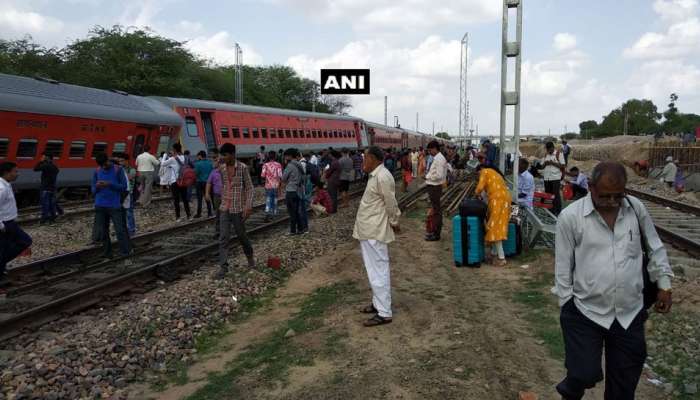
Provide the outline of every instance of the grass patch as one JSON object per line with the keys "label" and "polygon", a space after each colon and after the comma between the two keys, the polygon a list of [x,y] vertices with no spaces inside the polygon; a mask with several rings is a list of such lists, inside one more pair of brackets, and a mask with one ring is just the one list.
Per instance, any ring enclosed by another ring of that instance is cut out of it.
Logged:
{"label": "grass patch", "polygon": [[[239,377],[256,370],[259,374],[259,381],[269,385],[286,379],[290,367],[312,365],[316,349],[301,346],[292,339],[284,336],[290,328],[298,335],[314,331],[322,326],[322,318],[326,311],[339,302],[344,301],[350,295],[357,292],[356,286],[352,283],[345,282],[317,289],[314,293],[304,300],[298,313],[262,341],[249,347],[228,365],[224,372],[210,375],[208,384],[186,399],[191,400],[220,399],[241,398],[242,389],[237,382]],[[341,335],[327,337],[326,346],[335,344],[341,340]]]}
{"label": "grass patch", "polygon": [[[564,345],[559,322],[559,309],[556,299],[548,292],[553,283],[554,277],[553,273],[541,271],[537,271],[533,271],[522,278],[522,288],[515,292],[513,298],[515,302],[524,306],[525,310],[524,317],[532,327],[535,335],[547,349],[551,356],[560,360],[564,360]],[[548,250],[532,250],[521,255],[515,259],[522,263],[537,261],[542,253]]]}

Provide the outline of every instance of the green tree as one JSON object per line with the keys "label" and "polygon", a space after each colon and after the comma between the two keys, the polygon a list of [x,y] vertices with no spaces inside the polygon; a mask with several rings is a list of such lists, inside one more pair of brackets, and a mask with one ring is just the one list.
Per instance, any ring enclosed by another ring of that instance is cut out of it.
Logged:
{"label": "green tree", "polygon": [[0,72],[9,74],[29,76],[40,76],[58,80],[62,80],[64,70],[63,68],[62,51],[53,48],[48,49],[33,42],[31,36],[25,36],[23,39],[8,41],[0,39]]}
{"label": "green tree", "polygon": [[444,139],[449,140],[451,139],[450,135],[446,132],[439,132],[435,134],[436,137]]}
{"label": "green tree", "polygon": [[625,119],[627,126],[627,134],[632,135],[637,135],[654,133],[660,129],[658,121],[661,117],[661,115],[651,100],[646,100],[630,99],[620,107],[611,111],[603,120],[598,129],[595,131],[594,136],[611,136],[623,134],[625,131]]}
{"label": "green tree", "polygon": [[594,136],[599,127],[597,121],[593,120],[588,120],[580,123],[579,125],[580,133],[581,137],[586,138],[590,138]]}

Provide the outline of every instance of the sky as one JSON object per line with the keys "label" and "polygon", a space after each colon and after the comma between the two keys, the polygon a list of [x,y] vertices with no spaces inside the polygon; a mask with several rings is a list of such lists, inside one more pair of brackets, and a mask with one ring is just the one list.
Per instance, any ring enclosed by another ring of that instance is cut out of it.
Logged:
{"label": "sky", "polygon": [[[192,52],[221,64],[233,64],[235,41],[242,45],[244,63],[256,65],[282,64],[291,66],[301,75],[318,81],[321,68],[369,68],[371,72],[371,95],[351,95],[352,115],[383,124],[384,118],[384,96],[388,96],[388,120],[391,125],[396,114],[402,127],[416,129],[416,112],[420,131],[444,130],[455,136],[459,129],[460,39],[469,32],[468,94],[473,127],[482,135],[499,134],[501,58],[502,0],[132,0],[0,0],[0,39],[14,39],[29,35],[45,46],[62,46],[85,36],[94,25],[148,27],[160,35],[183,41]],[[700,0],[523,0],[521,134],[562,134],[565,130],[577,132],[579,122],[591,119],[601,121],[603,116],[630,98],[652,99],[662,113],[667,107],[670,92],[679,95],[678,110],[700,114]],[[513,113],[509,110],[506,134],[512,134]],[[513,87],[511,63],[508,87]]]}

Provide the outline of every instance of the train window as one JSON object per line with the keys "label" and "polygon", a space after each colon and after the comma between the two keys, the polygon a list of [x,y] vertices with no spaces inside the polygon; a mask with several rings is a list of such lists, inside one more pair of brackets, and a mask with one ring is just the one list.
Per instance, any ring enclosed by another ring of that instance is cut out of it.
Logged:
{"label": "train window", "polygon": [[307,138],[311,138],[312,136],[312,131],[308,130],[305,131],[305,135]]}
{"label": "train window", "polygon": [[232,130],[232,137],[235,138],[240,138],[240,132],[239,128],[235,127],[233,127]]}
{"label": "train window", "polygon": [[298,138],[299,136],[299,131],[297,130],[293,130],[293,136],[294,138]]}
{"label": "train window", "polygon": [[269,129],[270,137],[271,138],[276,138],[276,132],[275,128],[271,128]]}
{"label": "train window", "polygon": [[[73,141],[70,148],[69,153],[69,157],[72,158],[85,158],[87,143],[84,141]],[[117,151],[116,148],[116,144],[115,147],[115,151]],[[121,153],[124,150],[120,150]]]}
{"label": "train window", "polygon": [[[161,135],[160,137],[156,154],[159,155],[163,152],[167,152],[170,142],[170,136],[168,135]],[[106,143],[102,143],[104,146],[104,150],[103,148],[102,152],[106,151],[107,144]],[[95,147],[93,147],[93,159],[95,155]],[[96,147],[97,143],[95,143]]]}
{"label": "train window", "polygon": [[126,143],[122,142],[121,142],[114,143],[114,144],[112,152],[125,152],[126,148]]}
{"label": "train window", "polygon": [[247,128],[242,128],[243,136],[245,138],[249,138],[250,136],[249,128],[245,127]]}
{"label": "train window", "polygon": [[258,128],[252,128],[252,134],[253,138],[258,138],[259,136]]}
{"label": "train window", "polygon": [[268,137],[267,132],[268,134],[267,128],[261,128],[261,136],[262,138],[266,138]]}
{"label": "train window", "polygon": [[324,129],[323,133],[323,137],[326,138],[328,137],[328,131],[325,131]]}
{"label": "train window", "polygon": [[333,130],[335,131],[333,131],[333,136],[334,138],[338,138],[338,131]]}
{"label": "train window", "polygon": [[291,138],[292,136],[290,135],[292,135],[290,130],[288,129],[286,129],[285,132],[285,137],[287,138]]}
{"label": "train window", "polygon": [[0,138],[0,158],[6,158],[8,154],[9,146],[9,139],[5,138]]}
{"label": "train window", "polygon": [[196,122],[194,118],[192,117],[187,117],[186,120],[186,129],[189,137],[198,137],[198,131]]}
{"label": "train window", "polygon": [[58,158],[62,155],[63,145],[64,144],[63,140],[48,140],[44,151],[46,154],[50,155],[54,158]]}
{"label": "train window", "polygon": [[16,157],[19,158],[35,158],[37,151],[37,140],[33,139],[21,139],[18,146]]}
{"label": "train window", "polygon": [[[97,154],[105,154],[107,150],[107,143],[101,142],[95,142],[93,145],[91,157],[94,159],[95,158]],[[161,151],[161,145],[159,142],[158,151],[159,155],[162,151],[166,151],[168,142],[166,141],[164,148]],[[162,138],[164,137],[169,140],[168,136],[162,136],[161,137],[161,141],[162,143]]]}
{"label": "train window", "polygon": [[226,127],[222,127],[220,130],[222,139],[223,138],[228,138],[229,136],[228,128]]}

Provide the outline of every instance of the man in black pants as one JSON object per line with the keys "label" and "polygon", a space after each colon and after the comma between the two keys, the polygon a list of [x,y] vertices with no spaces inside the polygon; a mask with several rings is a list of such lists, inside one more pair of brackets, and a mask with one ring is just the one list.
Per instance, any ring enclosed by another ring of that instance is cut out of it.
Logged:
{"label": "man in black pants", "polygon": [[427,146],[428,152],[432,155],[433,159],[430,168],[426,174],[425,181],[433,214],[432,213],[433,228],[433,232],[427,232],[425,239],[427,241],[439,241],[440,239],[442,224],[442,210],[440,202],[441,198],[443,185],[446,181],[447,169],[447,160],[439,150],[439,143],[433,139]]}
{"label": "man in black pants", "polygon": [[552,211],[556,216],[561,212],[561,193],[560,189],[562,177],[562,171],[565,166],[565,160],[563,155],[560,151],[556,151],[553,142],[546,142],[546,155],[542,161],[543,170],[542,170],[541,174],[544,180],[545,192],[554,195],[554,199]]}
{"label": "man in black pants", "polygon": [[[637,198],[625,197],[626,172],[621,163],[603,162],[594,167],[590,184],[590,195],[564,209],[557,220],[555,251],[555,291],[561,307],[560,321],[565,345],[566,377],[555,387],[564,400],[579,400],[584,396],[585,390],[593,387],[605,377],[605,400],[633,400],[646,356],[644,323],[648,317],[641,289],[644,284],[642,268],[647,268],[650,278],[660,288],[655,305],[656,312],[666,313],[670,310],[672,302],[670,277],[673,276],[664,247],[657,234],[652,219],[644,206]],[[642,247],[648,247],[650,261],[646,267],[642,264]],[[605,375],[601,367],[603,349],[605,353]]]}

